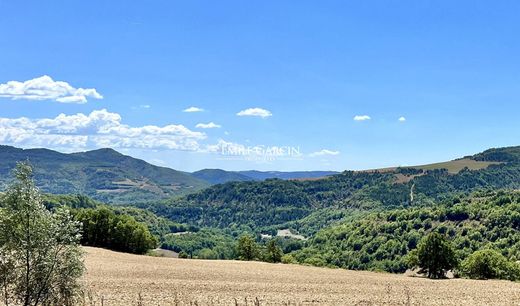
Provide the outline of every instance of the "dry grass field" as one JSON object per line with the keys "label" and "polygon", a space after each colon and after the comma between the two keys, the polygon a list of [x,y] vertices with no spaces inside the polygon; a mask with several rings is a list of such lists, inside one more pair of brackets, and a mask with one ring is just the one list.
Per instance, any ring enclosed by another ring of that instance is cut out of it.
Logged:
{"label": "dry grass field", "polygon": [[92,297],[89,304],[102,305],[520,305],[520,284],[507,281],[479,281],[459,279],[435,281],[398,275],[319,268],[294,265],[273,264],[254,262],[195,260],[168,258],[159,258],[118,253],[96,248],[86,248],[86,263],[88,271],[85,280]]}
{"label": "dry grass field", "polygon": [[[445,162],[436,163],[414,166],[402,166],[408,168],[412,168],[425,170],[447,169],[449,173],[454,174],[459,173],[462,169],[467,168],[471,170],[479,170],[487,168],[492,165],[497,165],[502,163],[498,162],[476,161],[468,158],[464,158]],[[374,171],[382,172],[386,172],[395,171],[398,167],[387,167],[389,168],[384,168],[365,170],[360,171],[363,172],[376,172]]]}

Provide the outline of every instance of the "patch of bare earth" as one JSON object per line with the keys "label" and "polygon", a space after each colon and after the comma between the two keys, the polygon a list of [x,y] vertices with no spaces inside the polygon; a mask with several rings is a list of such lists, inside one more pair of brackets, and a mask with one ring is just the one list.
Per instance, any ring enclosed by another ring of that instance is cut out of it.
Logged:
{"label": "patch of bare earth", "polygon": [[507,281],[481,281],[458,279],[436,281],[399,275],[320,268],[295,265],[272,264],[257,262],[195,260],[141,256],[118,253],[96,248],[85,248],[87,271],[85,281],[98,305],[103,298],[103,305],[247,305],[268,305],[520,305],[520,284]]}

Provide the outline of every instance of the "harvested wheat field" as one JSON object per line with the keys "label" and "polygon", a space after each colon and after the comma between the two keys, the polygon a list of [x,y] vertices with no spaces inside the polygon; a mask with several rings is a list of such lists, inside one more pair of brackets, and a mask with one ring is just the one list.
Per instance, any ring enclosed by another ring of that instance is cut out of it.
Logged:
{"label": "harvested wheat field", "polygon": [[354,305],[520,305],[520,284],[507,281],[480,281],[459,279],[435,281],[421,278],[412,278],[399,275],[320,268],[294,265],[272,264],[256,262],[194,260],[140,256],[120,253],[94,248],[85,248],[87,269],[86,282],[92,298],[88,304],[103,305]]}

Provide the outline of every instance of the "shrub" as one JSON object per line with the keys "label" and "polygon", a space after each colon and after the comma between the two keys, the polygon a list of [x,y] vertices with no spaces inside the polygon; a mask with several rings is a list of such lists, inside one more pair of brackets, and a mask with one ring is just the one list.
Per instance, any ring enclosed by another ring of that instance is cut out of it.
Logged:
{"label": "shrub", "polygon": [[296,264],[298,263],[296,259],[291,255],[289,254],[287,254],[282,256],[281,261],[284,264]]}
{"label": "shrub", "polygon": [[480,250],[475,252],[465,259],[461,265],[461,271],[464,276],[476,279],[497,279],[520,280],[520,267],[517,263],[508,261],[504,256],[495,250],[488,249],[486,250]]}

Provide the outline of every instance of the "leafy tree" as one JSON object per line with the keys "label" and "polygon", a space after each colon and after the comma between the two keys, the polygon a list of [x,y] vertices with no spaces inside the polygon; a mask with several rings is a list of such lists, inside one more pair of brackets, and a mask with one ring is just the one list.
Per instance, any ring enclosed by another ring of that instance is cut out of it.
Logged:
{"label": "leafy tree", "polygon": [[487,249],[477,251],[472,254],[462,262],[461,267],[462,273],[470,278],[481,279],[497,279],[520,280],[520,267],[517,263],[508,261],[504,256],[495,250]]}
{"label": "leafy tree", "polygon": [[257,258],[259,253],[259,249],[257,244],[252,236],[246,234],[246,235],[241,236],[238,241],[237,248],[237,252],[240,259],[249,261]]}
{"label": "leafy tree", "polygon": [[417,249],[418,264],[424,274],[426,272],[428,277],[437,279],[445,277],[446,272],[456,266],[457,262],[454,250],[450,242],[443,235],[433,232],[421,240]]}
{"label": "leafy tree", "polygon": [[126,215],[116,215],[113,210],[106,207],[101,207],[96,209],[83,209],[76,212],[75,218],[83,224],[83,235],[81,241],[82,245],[108,248],[113,250],[138,254],[144,254],[150,249],[155,248],[158,243],[157,239],[150,233],[148,228],[143,224],[136,221],[133,217]]}
{"label": "leafy tree", "polygon": [[267,242],[265,256],[265,260],[272,263],[276,263],[281,262],[282,257],[284,254],[282,250],[278,245],[276,239],[272,239]]}
{"label": "leafy tree", "polygon": [[54,214],[46,209],[42,202],[40,193],[32,181],[32,169],[27,163],[18,163],[14,173],[16,179],[0,199],[0,283],[3,292],[2,296],[4,305],[14,304],[27,305],[71,305],[75,303],[81,288],[79,280],[84,270],[82,259],[82,252],[79,246],[80,234],[80,224],[73,219],[69,212],[63,209],[58,209]]}

